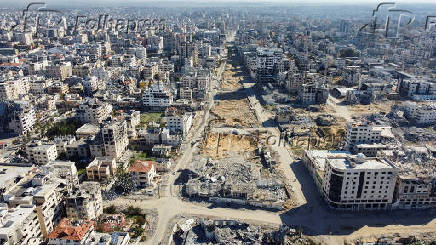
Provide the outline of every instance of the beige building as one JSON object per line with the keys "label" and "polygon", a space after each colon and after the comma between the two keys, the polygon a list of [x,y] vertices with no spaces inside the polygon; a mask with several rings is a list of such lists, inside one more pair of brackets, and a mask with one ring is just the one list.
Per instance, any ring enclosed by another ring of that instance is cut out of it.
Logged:
{"label": "beige building", "polygon": [[89,220],[97,218],[103,213],[103,209],[102,196],[100,187],[99,183],[95,182],[83,182],[79,187],[69,194],[66,198],[66,207],[67,217],[75,219],[84,219]]}
{"label": "beige building", "polygon": [[96,180],[94,181],[104,180],[106,181],[111,179],[112,176],[114,176],[117,167],[115,159],[111,157],[96,157],[88,166],[86,169],[87,177],[88,180]]}
{"label": "beige building", "polygon": [[156,175],[156,165],[154,162],[150,161],[146,161],[136,160],[129,168],[129,172],[133,181],[138,188],[143,188],[149,186],[151,186]]}

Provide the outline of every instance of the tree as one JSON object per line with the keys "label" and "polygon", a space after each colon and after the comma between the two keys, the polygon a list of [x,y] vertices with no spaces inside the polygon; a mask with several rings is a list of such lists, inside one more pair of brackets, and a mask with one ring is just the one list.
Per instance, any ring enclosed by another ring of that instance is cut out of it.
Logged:
{"label": "tree", "polygon": [[136,226],[133,230],[133,235],[132,237],[136,238],[140,236],[141,236],[144,231],[144,229],[142,227],[138,226]]}
{"label": "tree", "polygon": [[141,208],[135,207],[131,205],[127,207],[123,212],[124,213],[128,216],[138,216],[142,215],[142,213]]}
{"label": "tree", "polygon": [[115,192],[119,194],[124,194],[122,195],[128,194],[132,191],[133,191],[135,186],[134,185],[133,181],[128,173],[122,173],[118,175],[113,187]]}
{"label": "tree", "polygon": [[115,214],[117,211],[115,206],[113,205],[108,206],[110,207],[104,208],[104,213],[109,214]]}
{"label": "tree", "polygon": [[140,215],[141,216],[136,216],[136,224],[140,225],[141,226],[145,224],[146,222],[146,220],[144,216]]}

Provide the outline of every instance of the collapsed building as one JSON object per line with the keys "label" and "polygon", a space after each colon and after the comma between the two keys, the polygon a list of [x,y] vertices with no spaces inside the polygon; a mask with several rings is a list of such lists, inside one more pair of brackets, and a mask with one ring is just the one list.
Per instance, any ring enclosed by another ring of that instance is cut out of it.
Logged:
{"label": "collapsed building", "polygon": [[217,161],[213,161],[208,158],[197,157],[194,161],[196,165],[192,168],[193,174],[191,173],[190,178],[185,186],[184,194],[190,197],[208,198],[211,202],[224,202],[245,205],[257,205],[262,206],[261,203],[276,204],[274,207],[279,207],[287,198],[283,183],[272,173],[267,173],[265,169],[255,163],[236,158],[228,158]]}

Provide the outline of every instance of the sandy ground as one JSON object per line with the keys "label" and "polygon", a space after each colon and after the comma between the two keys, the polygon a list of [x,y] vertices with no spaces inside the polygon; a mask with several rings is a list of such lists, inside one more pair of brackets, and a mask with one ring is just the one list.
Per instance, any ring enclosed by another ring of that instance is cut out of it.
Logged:
{"label": "sandy ground", "polygon": [[238,100],[223,100],[215,102],[215,107],[211,110],[211,114],[215,116],[215,120],[211,122],[211,126],[237,127],[250,127],[255,126],[258,124],[254,113],[250,110],[249,105],[247,99],[242,99]]}
{"label": "sandy ground", "polygon": [[240,153],[251,152],[255,150],[257,146],[257,140],[253,137],[246,135],[238,135],[226,133],[208,133],[203,142],[201,149],[201,153],[206,155],[214,159],[217,159],[227,157],[231,153]]}

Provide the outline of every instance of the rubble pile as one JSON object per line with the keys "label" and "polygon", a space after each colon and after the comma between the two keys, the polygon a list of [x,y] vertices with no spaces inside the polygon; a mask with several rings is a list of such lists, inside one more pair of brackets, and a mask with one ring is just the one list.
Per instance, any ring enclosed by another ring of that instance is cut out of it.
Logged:
{"label": "rubble pile", "polygon": [[196,156],[193,160],[193,164],[192,171],[196,173],[196,177],[191,177],[185,186],[184,194],[190,197],[212,197],[231,198],[264,202],[284,202],[287,198],[284,186],[279,177],[274,171],[265,171],[261,163],[245,161],[242,157],[235,157],[218,160],[206,159],[200,156]]}

